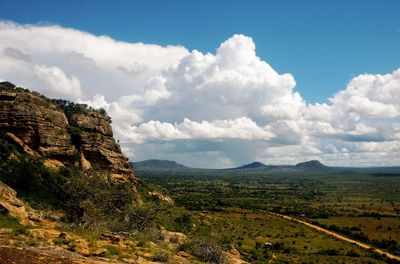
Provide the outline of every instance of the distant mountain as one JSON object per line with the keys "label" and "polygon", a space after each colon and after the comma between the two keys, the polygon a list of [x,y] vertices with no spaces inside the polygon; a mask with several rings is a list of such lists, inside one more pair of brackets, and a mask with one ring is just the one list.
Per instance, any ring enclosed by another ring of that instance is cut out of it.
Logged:
{"label": "distant mountain", "polygon": [[328,168],[328,167],[321,163],[320,161],[316,160],[312,160],[310,161],[302,162],[295,165],[295,168],[303,170],[316,170]]}
{"label": "distant mountain", "polygon": [[133,167],[136,172],[141,171],[175,171],[180,173],[189,171],[194,172],[194,171],[203,173],[212,171],[213,173],[227,171],[240,171],[245,170],[257,172],[264,171],[286,171],[286,172],[302,170],[303,171],[309,171],[313,170],[315,171],[329,168],[320,162],[316,160],[308,161],[296,164],[297,165],[266,165],[260,162],[254,162],[237,167],[233,168],[221,169],[205,169],[193,168],[182,165],[174,161],[166,160],[151,159],[132,163]]}
{"label": "distant mountain", "polygon": [[267,168],[268,166],[260,162],[254,162],[234,168],[235,169],[250,169],[263,168]]}
{"label": "distant mountain", "polygon": [[152,170],[157,169],[161,170],[170,169],[182,169],[189,168],[185,166],[178,163],[174,161],[165,160],[151,159],[149,160],[141,161],[132,163],[135,170],[141,170],[150,169]]}

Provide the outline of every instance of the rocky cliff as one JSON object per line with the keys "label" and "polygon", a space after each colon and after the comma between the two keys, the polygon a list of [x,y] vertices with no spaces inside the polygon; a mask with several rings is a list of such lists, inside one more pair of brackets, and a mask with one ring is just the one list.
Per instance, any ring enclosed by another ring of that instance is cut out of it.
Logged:
{"label": "rocky cliff", "polygon": [[76,104],[63,100],[51,100],[36,92],[32,92],[26,89],[20,88],[8,82],[0,82],[0,130],[8,141],[17,147],[18,151],[43,157],[48,167],[59,168],[65,166],[78,166],[84,170],[92,169],[106,174],[116,181],[135,181],[132,169],[127,160],[123,155],[119,146],[114,140],[111,125],[111,120],[103,110],[96,110],[82,104]]}

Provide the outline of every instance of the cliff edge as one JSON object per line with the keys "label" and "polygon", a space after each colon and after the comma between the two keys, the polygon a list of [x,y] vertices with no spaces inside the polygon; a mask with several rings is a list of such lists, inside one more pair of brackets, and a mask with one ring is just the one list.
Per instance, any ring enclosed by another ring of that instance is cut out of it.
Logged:
{"label": "cliff edge", "polygon": [[136,180],[131,167],[114,138],[111,126],[111,119],[102,109],[96,110],[84,104],[77,104],[63,100],[52,100],[36,92],[32,92],[26,89],[18,87],[8,82],[0,82],[0,132],[4,133],[6,140],[16,146],[19,152],[43,157],[45,166],[55,168],[77,166],[84,170],[92,169],[106,174],[113,180],[122,182],[129,181],[135,182]]}

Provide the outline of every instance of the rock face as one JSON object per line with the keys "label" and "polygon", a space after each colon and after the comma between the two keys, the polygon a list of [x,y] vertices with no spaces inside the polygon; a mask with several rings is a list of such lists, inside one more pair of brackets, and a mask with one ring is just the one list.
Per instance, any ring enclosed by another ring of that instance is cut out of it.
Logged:
{"label": "rock face", "polygon": [[95,110],[85,105],[75,104],[62,100],[51,100],[37,93],[18,87],[8,82],[1,82],[0,87],[0,132],[5,133],[6,139],[15,145],[19,151],[32,155],[38,155],[45,158],[45,165],[55,168],[63,166],[80,166],[83,170],[91,169],[104,172],[116,181],[135,181],[132,169],[127,160],[123,155],[119,146],[114,140],[110,119],[104,111]]}

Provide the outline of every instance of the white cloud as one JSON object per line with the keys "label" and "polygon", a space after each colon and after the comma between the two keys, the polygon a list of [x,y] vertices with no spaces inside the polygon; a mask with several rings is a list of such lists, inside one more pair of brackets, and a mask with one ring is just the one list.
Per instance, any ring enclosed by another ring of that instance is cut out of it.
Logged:
{"label": "white cloud", "polygon": [[151,120],[145,123],[141,123],[138,127],[130,127],[131,134],[125,133],[125,140],[142,143],[147,139],[167,140],[186,139],[236,139],[259,140],[268,140],[274,136],[274,134],[264,128],[258,126],[255,122],[248,118],[244,117],[231,120],[216,120],[211,122],[207,121],[197,122],[185,118],[182,123],[173,123],[175,124]]}
{"label": "white cloud", "polygon": [[69,79],[65,74],[60,68],[53,66],[49,67],[42,65],[35,65],[34,70],[39,79],[43,81],[45,85],[44,86],[44,93],[54,96],[58,96],[70,98],[75,98],[83,95],[81,88],[79,79],[73,75]]}
{"label": "white cloud", "polygon": [[345,90],[338,92],[331,100],[332,104],[341,112],[367,116],[388,118],[393,117],[400,116],[400,68],[392,73],[384,75],[378,74],[374,75],[370,74],[363,74],[356,77],[351,80]]}
{"label": "white cloud", "polygon": [[400,117],[400,69],[388,74],[362,74],[352,79],[343,90],[336,93],[329,101],[312,104],[307,103],[295,89],[296,81],[290,73],[279,73],[256,55],[256,45],[250,37],[238,34],[224,41],[214,53],[205,53],[195,50],[190,52],[182,46],[162,46],[151,44],[121,42],[106,36],[97,36],[77,30],[54,26],[22,25],[0,21],[0,78],[43,93],[52,97],[64,97],[99,108],[105,108],[112,118],[115,135],[121,142],[123,151],[131,158],[160,158],[175,159],[194,166],[211,166],[220,167],[235,165],[256,159],[269,163],[292,163],[309,159],[319,159],[330,164],[362,164],[374,165],[399,163]]}
{"label": "white cloud", "polygon": [[[220,45],[215,55],[209,53],[205,54],[195,50],[183,58],[175,65],[163,74],[166,80],[165,85],[166,89],[171,92],[171,99],[163,105],[162,111],[169,116],[178,117],[181,121],[187,116],[197,120],[230,119],[246,116],[258,121],[270,113],[273,119],[273,112],[292,117],[294,110],[285,106],[301,104],[301,97],[292,90],[295,85],[294,78],[289,74],[279,74],[269,65],[256,56],[254,43],[251,38],[241,35],[235,35]],[[275,111],[275,107],[280,109]]]}
{"label": "white cloud", "polygon": [[[77,30],[54,26],[21,25],[9,22],[0,22],[0,57],[2,61],[0,68],[1,77],[23,86],[38,90],[46,94],[45,90],[35,74],[28,74],[34,72],[35,65],[45,65],[59,68],[68,76],[74,76],[79,80],[87,99],[98,93],[102,94],[109,100],[117,100],[120,96],[134,94],[141,94],[144,85],[152,78],[176,63],[189,52],[185,48],[178,46],[162,46],[151,44],[121,42],[106,36],[97,36]],[[58,96],[65,96],[61,92]],[[57,95],[47,94],[51,96]]]}

